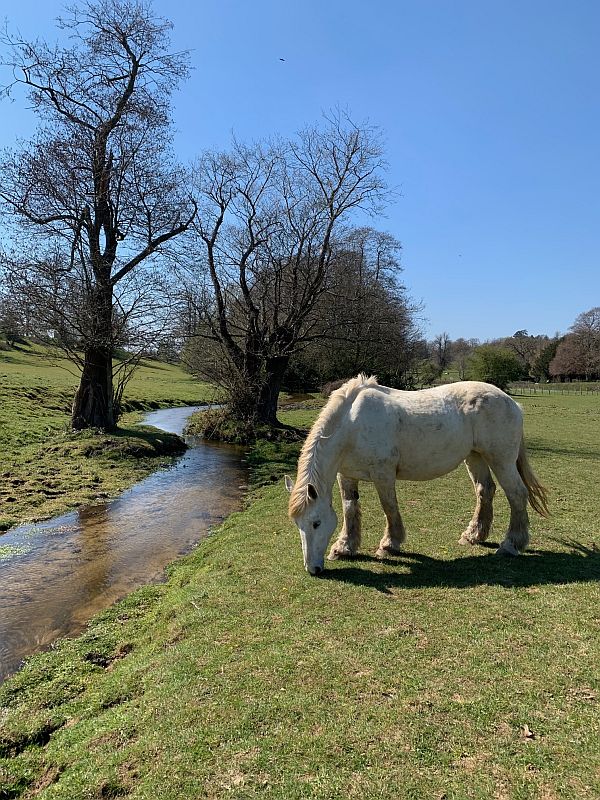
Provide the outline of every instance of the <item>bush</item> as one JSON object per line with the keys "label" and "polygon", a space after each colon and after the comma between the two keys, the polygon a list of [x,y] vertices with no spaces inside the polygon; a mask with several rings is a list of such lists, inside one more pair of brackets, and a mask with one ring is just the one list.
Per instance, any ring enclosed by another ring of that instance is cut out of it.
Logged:
{"label": "bush", "polygon": [[474,350],[470,358],[470,374],[473,379],[492,384],[505,391],[510,383],[522,377],[523,367],[516,355],[508,350],[490,345],[482,345]]}

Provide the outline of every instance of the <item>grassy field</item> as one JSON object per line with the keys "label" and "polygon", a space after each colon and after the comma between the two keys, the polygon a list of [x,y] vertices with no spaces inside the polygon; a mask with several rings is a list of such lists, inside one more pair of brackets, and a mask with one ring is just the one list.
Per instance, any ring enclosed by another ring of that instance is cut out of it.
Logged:
{"label": "grassy field", "polygon": [[14,524],[48,517],[87,501],[116,494],[154,470],[172,454],[181,451],[181,442],[175,437],[135,425],[140,416],[139,410],[169,405],[189,404],[211,398],[212,388],[199,383],[178,368],[164,363],[146,361],[134,376],[127,388],[124,400],[129,413],[125,414],[116,433],[106,436],[88,432],[67,433],[69,410],[78,381],[71,364],[64,359],[50,358],[47,349],[26,344],[10,350],[0,350],[0,451],[2,458],[0,469],[0,532]]}
{"label": "grassy field", "polygon": [[[461,470],[435,482],[401,484],[399,493],[410,537],[403,557],[382,562],[373,559],[383,520],[373,491],[363,487],[365,555],[356,561],[331,563],[324,579],[310,578],[303,570],[298,536],[286,517],[286,496],[280,480],[254,491],[253,502],[188,557],[172,566],[168,583],[141,589],[94,620],[84,637],[59,643],[52,652],[36,657],[0,690],[0,798],[268,798],[511,799],[598,798],[600,794],[600,545],[597,478],[600,462],[600,403],[596,397],[523,398],[531,459],[551,494],[552,518],[534,518],[531,551],[517,559],[499,559],[490,548],[462,549],[455,542],[471,516],[473,501],[468,477]],[[293,461],[293,447],[267,444],[254,452],[255,474],[269,480]],[[506,501],[498,492],[495,543],[509,518]],[[309,424],[314,412],[293,411],[285,415],[288,422]]]}

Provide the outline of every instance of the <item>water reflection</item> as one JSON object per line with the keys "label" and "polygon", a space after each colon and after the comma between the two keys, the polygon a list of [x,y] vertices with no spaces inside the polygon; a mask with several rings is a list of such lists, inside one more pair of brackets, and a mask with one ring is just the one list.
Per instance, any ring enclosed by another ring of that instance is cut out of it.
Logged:
{"label": "water reflection", "polygon": [[[235,447],[190,439],[190,448],[173,467],[156,472],[112,502],[88,506],[44,523],[12,529],[0,538],[0,543],[23,549],[23,554],[0,563],[0,679],[16,670],[24,657],[47,646],[58,637],[79,633],[91,616],[140,585],[161,580],[165,564],[187,551],[216,524],[239,506],[246,475],[240,463],[240,450]],[[182,408],[150,413],[144,422],[174,432],[179,432],[194,409]]]}

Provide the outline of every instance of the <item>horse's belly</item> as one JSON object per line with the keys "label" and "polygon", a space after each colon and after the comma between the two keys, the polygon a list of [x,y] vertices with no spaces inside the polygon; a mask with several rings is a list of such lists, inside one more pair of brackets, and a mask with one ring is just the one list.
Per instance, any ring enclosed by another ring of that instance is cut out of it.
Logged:
{"label": "horse's belly", "polygon": [[396,478],[399,480],[429,480],[440,477],[456,469],[464,460],[468,453],[466,453],[440,459],[432,459],[423,461],[417,458],[410,463],[399,463],[396,468]]}
{"label": "horse's belly", "polygon": [[396,469],[396,475],[398,479],[414,480],[427,480],[443,476],[457,468],[464,460],[472,449],[472,439],[464,429],[457,427],[457,429],[444,432],[440,431],[435,435],[423,435],[419,437],[404,440],[404,445],[399,448],[399,457]]}
{"label": "horse's belly", "polygon": [[422,425],[408,435],[399,435],[391,428],[375,442],[373,437],[359,436],[353,446],[345,453],[339,471],[348,477],[376,482],[394,475],[397,480],[428,480],[443,476],[458,467],[467,456],[473,447],[472,436],[464,426],[457,426],[446,431],[436,429],[432,431]]}
{"label": "horse's belly", "polygon": [[419,454],[408,458],[406,453],[402,454],[395,448],[391,448],[391,452],[383,454],[372,454],[372,457],[356,456],[349,454],[343,459],[339,466],[339,471],[345,476],[356,480],[377,482],[392,475],[398,480],[428,480],[443,476],[460,465],[469,452],[470,448],[462,449],[451,454]]}

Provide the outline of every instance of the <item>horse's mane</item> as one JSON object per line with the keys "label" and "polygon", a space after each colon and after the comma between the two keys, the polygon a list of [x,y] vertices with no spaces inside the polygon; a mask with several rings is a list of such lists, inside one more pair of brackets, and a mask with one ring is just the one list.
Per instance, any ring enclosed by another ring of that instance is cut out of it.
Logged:
{"label": "horse's mane", "polygon": [[288,509],[290,517],[294,517],[302,513],[308,505],[310,501],[308,486],[314,486],[318,494],[323,490],[322,481],[317,462],[317,454],[321,440],[328,437],[327,432],[340,414],[362,389],[378,385],[376,376],[368,377],[362,373],[356,377],[349,380],[336,390],[332,392],[329,398],[312,427],[302,447],[298,462],[296,482],[290,496]]}

